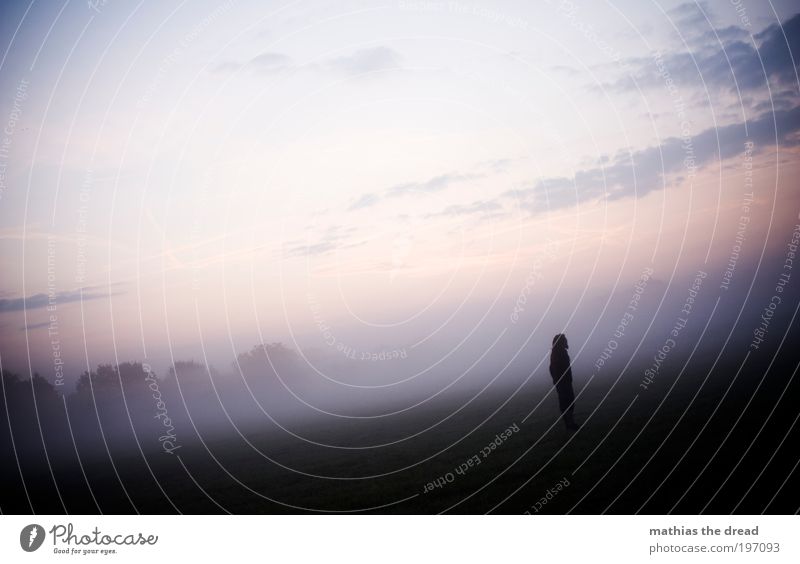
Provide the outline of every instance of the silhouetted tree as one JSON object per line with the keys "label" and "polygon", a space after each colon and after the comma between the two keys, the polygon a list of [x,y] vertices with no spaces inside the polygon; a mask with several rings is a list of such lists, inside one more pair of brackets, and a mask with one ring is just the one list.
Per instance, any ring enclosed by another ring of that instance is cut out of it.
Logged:
{"label": "silhouetted tree", "polygon": [[250,351],[237,355],[237,362],[239,367],[245,375],[262,375],[283,369],[289,369],[296,365],[298,358],[297,354],[292,350],[286,347],[280,342],[274,343],[260,344],[253,347]]}

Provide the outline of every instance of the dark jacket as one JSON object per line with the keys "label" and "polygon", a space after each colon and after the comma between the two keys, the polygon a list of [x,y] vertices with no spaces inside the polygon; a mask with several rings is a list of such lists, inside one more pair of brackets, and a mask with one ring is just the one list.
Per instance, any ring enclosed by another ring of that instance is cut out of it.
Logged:
{"label": "dark jacket", "polygon": [[551,353],[549,370],[554,384],[558,387],[563,386],[572,385],[572,374],[570,364],[570,360],[567,349],[559,347],[553,348]]}

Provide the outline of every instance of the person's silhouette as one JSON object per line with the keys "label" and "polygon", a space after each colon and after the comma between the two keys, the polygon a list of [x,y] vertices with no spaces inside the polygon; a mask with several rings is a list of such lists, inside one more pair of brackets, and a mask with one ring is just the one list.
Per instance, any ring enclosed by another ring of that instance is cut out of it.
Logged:
{"label": "person's silhouette", "polygon": [[573,417],[575,397],[572,382],[572,375],[569,356],[567,351],[568,347],[567,337],[563,334],[556,334],[553,339],[549,370],[558,395],[560,409],[562,413],[563,420],[568,430],[577,430],[578,428]]}

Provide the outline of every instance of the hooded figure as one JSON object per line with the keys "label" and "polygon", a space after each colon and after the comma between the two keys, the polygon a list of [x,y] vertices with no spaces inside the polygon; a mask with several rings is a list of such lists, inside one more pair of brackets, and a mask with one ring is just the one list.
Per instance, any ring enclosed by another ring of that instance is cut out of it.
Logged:
{"label": "hooded figure", "polygon": [[575,397],[572,382],[572,376],[568,351],[568,343],[565,334],[556,334],[553,339],[549,370],[558,395],[560,409],[562,413],[563,420],[568,430],[576,430],[579,428],[574,421],[573,414]]}

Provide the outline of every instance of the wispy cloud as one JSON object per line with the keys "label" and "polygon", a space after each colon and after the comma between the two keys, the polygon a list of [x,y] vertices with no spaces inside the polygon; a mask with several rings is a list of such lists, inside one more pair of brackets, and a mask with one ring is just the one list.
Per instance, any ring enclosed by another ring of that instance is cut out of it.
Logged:
{"label": "wispy cloud", "polygon": [[312,71],[327,72],[351,76],[368,75],[379,71],[400,68],[402,60],[401,54],[387,46],[376,46],[357,50],[349,54],[333,57],[306,64],[298,64],[288,55],[276,52],[264,52],[247,61],[223,61],[212,67],[212,72],[226,73],[247,69],[255,72],[272,73],[291,71]]}
{"label": "wispy cloud", "polygon": [[709,23],[712,19],[711,11],[707,1],[692,1],[683,3],[667,11],[667,15],[675,26],[682,30],[685,30],[693,28],[706,29]]}
{"label": "wispy cloud", "polygon": [[289,65],[291,62],[291,58],[284,54],[267,52],[254,57],[249,63],[250,65],[261,68],[269,69],[273,69]]}
{"label": "wispy cloud", "polygon": [[483,218],[492,217],[496,217],[503,210],[503,206],[496,200],[480,200],[464,205],[453,205],[446,207],[443,211],[427,215],[426,217],[436,217],[447,216],[451,217],[462,216],[478,215]]}
{"label": "wispy cloud", "polygon": [[800,129],[800,106],[792,109],[765,113],[745,124],[739,123],[705,130],[690,139],[691,145],[678,138],[668,138],[662,144],[635,151],[618,154],[606,164],[579,170],[573,177],[552,177],[541,179],[531,187],[507,192],[502,196],[516,199],[522,209],[535,213],[576,205],[580,202],[603,198],[612,200],[633,196],[642,196],[666,186],[666,176],[688,170],[687,163],[698,169],[716,160],[723,160],[742,153],[745,142],[752,141],[757,151],[766,146],[780,145],[789,147],[800,145],[800,138],[796,134]]}
{"label": "wispy cloud", "polygon": [[21,331],[29,331],[47,327],[51,324],[48,320],[43,322],[37,323],[26,325],[28,326],[23,326],[18,329]]}
{"label": "wispy cloud", "polygon": [[291,57],[282,53],[270,52],[263,52],[246,61],[223,61],[211,67],[212,72],[221,73],[235,72],[243,69],[247,69],[256,72],[265,72],[269,73],[292,69],[293,65]]}
{"label": "wispy cloud", "polygon": [[441,191],[455,183],[472,181],[485,177],[484,173],[462,173],[454,172],[436,176],[424,181],[403,183],[394,185],[379,193],[368,193],[361,196],[352,203],[348,209],[353,210],[370,207],[378,203],[384,198],[391,198],[404,196],[415,192],[432,193]]}
{"label": "wispy cloud", "polygon": [[60,305],[83,300],[84,301],[105,298],[124,293],[125,292],[117,292],[97,291],[102,287],[96,286],[91,286],[73,290],[56,292],[49,295],[45,293],[40,293],[25,297],[9,299],[0,299],[0,313],[12,312],[42,308],[54,303]]}
{"label": "wispy cloud", "polygon": [[483,174],[465,173],[449,173],[434,177],[424,182],[415,182],[399,184],[391,187],[385,192],[388,197],[401,196],[413,192],[437,192],[443,190],[453,183],[469,181],[482,178]]}
{"label": "wispy cloud", "polygon": [[393,68],[399,68],[401,63],[401,57],[399,53],[389,47],[383,46],[361,49],[356,51],[350,55],[333,58],[323,62],[320,66],[325,69],[340,72],[349,75],[365,74]]}
{"label": "wispy cloud", "polygon": [[369,207],[375,204],[379,201],[380,197],[376,194],[364,194],[349,206],[348,210],[354,210]]}
{"label": "wispy cloud", "polygon": [[291,258],[323,255],[338,250],[351,248],[359,246],[364,242],[356,242],[352,241],[351,236],[358,230],[354,227],[332,226],[324,230],[321,234],[309,236],[307,241],[291,241],[286,244],[284,253],[286,257]]}
{"label": "wispy cloud", "polygon": [[240,63],[232,61],[223,61],[211,67],[211,71],[217,73],[223,73],[234,72],[240,69],[243,65]]}

